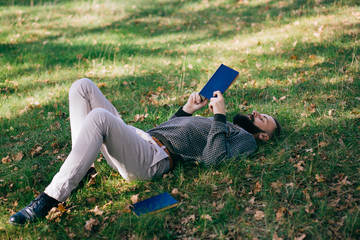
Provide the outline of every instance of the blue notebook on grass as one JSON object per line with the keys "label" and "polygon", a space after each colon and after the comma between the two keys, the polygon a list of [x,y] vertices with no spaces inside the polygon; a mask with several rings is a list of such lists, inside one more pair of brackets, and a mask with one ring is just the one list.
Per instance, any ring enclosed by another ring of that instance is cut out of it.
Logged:
{"label": "blue notebook on grass", "polygon": [[132,210],[135,215],[140,216],[147,213],[153,213],[165,210],[177,206],[178,202],[177,200],[172,197],[169,193],[165,192],[163,193],[155,196],[144,200],[134,204],[130,205],[130,209]]}
{"label": "blue notebook on grass", "polygon": [[203,98],[205,98],[209,99],[213,97],[213,92],[214,92],[218,90],[223,94],[228,88],[235,80],[238,76],[239,72],[223,64],[220,65],[220,66],[206,84],[203,88],[199,93],[203,100]]}

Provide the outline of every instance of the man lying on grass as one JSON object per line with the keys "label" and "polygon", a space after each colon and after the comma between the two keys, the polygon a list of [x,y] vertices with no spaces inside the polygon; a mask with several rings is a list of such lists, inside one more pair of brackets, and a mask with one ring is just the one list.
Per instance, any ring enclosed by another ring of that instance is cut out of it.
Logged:
{"label": "man lying on grass", "polygon": [[[43,193],[22,210],[11,216],[9,222],[15,225],[23,225],[45,217],[51,209],[59,203],[65,201],[82,180],[95,171],[93,164],[100,150],[110,166],[119,172],[122,177],[128,180],[148,180],[162,175],[173,169],[177,161],[195,161],[210,166],[215,166],[234,157],[249,154],[256,150],[256,139],[266,141],[279,132],[281,127],[274,117],[254,111],[249,115],[236,115],[231,123],[226,121],[224,98],[220,91],[216,91],[213,98],[202,101],[198,93],[192,93],[185,105],[181,108],[166,122],[146,132],[124,123],[114,106],[108,101],[92,81],[84,78],[75,82],[69,90],[69,101],[72,144],[72,149],[59,171],[54,177]],[[207,105],[215,117],[209,118],[195,116],[191,117],[194,112]]]}

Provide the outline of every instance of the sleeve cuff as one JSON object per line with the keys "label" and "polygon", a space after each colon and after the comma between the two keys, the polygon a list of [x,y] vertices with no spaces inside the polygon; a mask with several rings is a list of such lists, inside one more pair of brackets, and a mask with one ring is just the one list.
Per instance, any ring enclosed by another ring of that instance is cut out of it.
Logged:
{"label": "sleeve cuff", "polygon": [[176,117],[188,116],[192,116],[192,114],[190,114],[184,111],[183,108],[184,107],[180,107],[176,113],[175,114]]}
{"label": "sleeve cuff", "polygon": [[226,115],[222,114],[215,114],[214,116],[214,120],[217,121],[221,122],[226,123]]}

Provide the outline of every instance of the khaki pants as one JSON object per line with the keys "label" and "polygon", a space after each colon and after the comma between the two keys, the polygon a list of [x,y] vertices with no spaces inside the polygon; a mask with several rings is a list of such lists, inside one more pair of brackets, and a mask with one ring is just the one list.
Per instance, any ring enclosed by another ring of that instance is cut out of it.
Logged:
{"label": "khaki pants", "polygon": [[150,135],[139,129],[124,123],[114,106],[108,101],[94,83],[88,79],[84,78],[75,82],[70,89],[69,94],[70,119],[72,142],[72,150],[58,172],[54,177],[49,185],[45,190],[45,193],[59,201],[65,201],[69,196],[72,190],[75,189],[97,157],[100,150],[110,166],[119,172],[122,177],[128,180],[147,180],[165,173],[169,171],[170,166],[167,154],[154,141]]}

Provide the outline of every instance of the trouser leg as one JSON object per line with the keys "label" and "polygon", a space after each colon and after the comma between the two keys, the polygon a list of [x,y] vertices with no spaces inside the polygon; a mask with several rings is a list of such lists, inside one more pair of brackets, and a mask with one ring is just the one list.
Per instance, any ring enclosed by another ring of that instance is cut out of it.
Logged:
{"label": "trouser leg", "polygon": [[[84,176],[91,164],[95,161],[101,145],[105,144],[111,157],[112,164],[116,167],[120,174],[126,179],[150,179],[154,174],[152,171],[152,160],[157,148],[150,142],[145,140],[136,133],[136,128],[126,125],[121,119],[116,117],[111,113],[106,110],[98,108],[91,111],[84,120],[76,141],[72,150],[60,169],[53,179],[49,186],[45,189],[45,193],[59,201],[65,201],[72,191],[78,184]],[[165,166],[163,171],[168,171],[168,165]],[[163,162],[159,162],[164,166]]]}
{"label": "trouser leg", "polygon": [[105,109],[110,112],[116,117],[121,118],[117,111],[115,107],[110,103],[98,88],[91,80],[86,78],[82,78],[73,83],[69,91],[69,103],[70,121],[72,142],[72,146],[74,146],[83,122],[85,118],[91,110],[97,108],[101,108]]}
{"label": "trouser leg", "polygon": [[[71,129],[72,147],[73,147],[78,137],[83,121],[90,111],[96,108],[102,108],[107,110],[115,116],[121,118],[113,104],[109,102],[99,89],[90,79],[86,78],[82,78],[74,82],[71,87],[69,91],[69,101],[70,123]],[[113,168],[117,170],[116,166],[113,165],[111,161],[109,161],[109,155],[106,148],[103,144],[101,147],[101,151],[105,157],[109,165]],[[94,164],[90,165],[94,167]]]}

